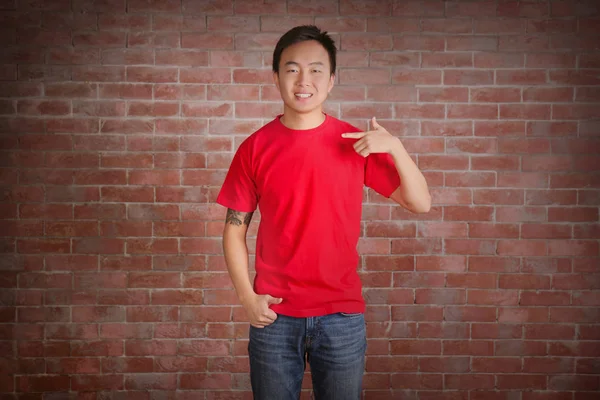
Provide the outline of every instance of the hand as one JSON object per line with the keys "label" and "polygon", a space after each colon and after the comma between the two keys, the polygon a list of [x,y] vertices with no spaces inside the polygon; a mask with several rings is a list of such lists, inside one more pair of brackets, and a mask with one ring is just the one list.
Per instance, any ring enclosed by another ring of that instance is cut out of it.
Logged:
{"label": "hand", "polygon": [[390,134],[387,130],[377,123],[375,117],[373,117],[371,123],[374,129],[366,132],[346,133],[342,134],[342,137],[346,138],[359,139],[353,145],[356,152],[360,155],[364,157],[374,153],[391,153],[395,146],[398,146],[399,141],[400,140]]}
{"label": "hand", "polygon": [[282,298],[275,298],[269,295],[255,295],[243,304],[244,308],[248,315],[251,325],[256,328],[263,328],[273,323],[277,318],[277,314],[268,307],[272,304],[278,304],[282,302]]}

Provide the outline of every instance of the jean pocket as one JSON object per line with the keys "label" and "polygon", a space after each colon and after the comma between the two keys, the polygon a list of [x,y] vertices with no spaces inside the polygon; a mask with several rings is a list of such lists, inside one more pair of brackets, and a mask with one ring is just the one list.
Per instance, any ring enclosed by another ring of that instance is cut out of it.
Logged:
{"label": "jean pocket", "polygon": [[362,313],[350,313],[340,312],[340,316],[341,315],[345,317],[354,317],[361,316],[364,314]]}

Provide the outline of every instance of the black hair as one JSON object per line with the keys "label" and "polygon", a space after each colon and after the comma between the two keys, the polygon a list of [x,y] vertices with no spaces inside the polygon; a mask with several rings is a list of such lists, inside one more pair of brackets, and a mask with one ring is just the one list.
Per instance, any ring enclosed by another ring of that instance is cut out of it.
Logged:
{"label": "black hair", "polygon": [[303,25],[292,28],[281,37],[277,43],[273,53],[273,63],[272,68],[275,73],[279,73],[279,65],[283,51],[287,48],[295,44],[306,41],[314,40],[321,44],[328,53],[330,62],[330,73],[331,75],[335,74],[336,66],[336,54],[337,50],[334,41],[326,31],[322,31],[317,27],[313,25]]}

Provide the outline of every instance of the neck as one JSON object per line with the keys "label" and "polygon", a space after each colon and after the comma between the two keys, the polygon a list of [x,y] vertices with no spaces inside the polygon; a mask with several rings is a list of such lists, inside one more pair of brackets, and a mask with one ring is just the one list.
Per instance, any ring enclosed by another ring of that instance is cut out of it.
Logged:
{"label": "neck", "polygon": [[281,123],[285,126],[290,129],[297,130],[306,130],[315,128],[322,124],[325,120],[325,116],[320,108],[319,109],[309,113],[305,114],[301,114],[293,112],[290,112],[290,110],[284,109],[284,113],[280,119]]}

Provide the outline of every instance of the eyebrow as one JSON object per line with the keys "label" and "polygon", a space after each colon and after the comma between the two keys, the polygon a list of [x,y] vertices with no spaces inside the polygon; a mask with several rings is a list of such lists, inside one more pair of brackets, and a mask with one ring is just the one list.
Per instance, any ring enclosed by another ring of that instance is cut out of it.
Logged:
{"label": "eyebrow", "polygon": [[[289,61],[285,63],[286,66],[291,65],[295,65],[299,66],[300,64],[296,62],[292,61]],[[324,63],[319,61],[315,61],[317,62],[312,62],[307,65],[317,65],[324,66]]]}

